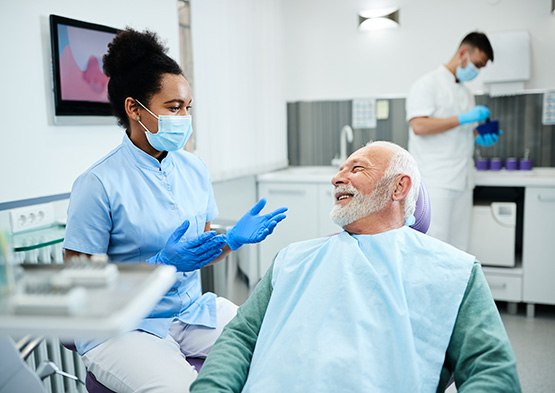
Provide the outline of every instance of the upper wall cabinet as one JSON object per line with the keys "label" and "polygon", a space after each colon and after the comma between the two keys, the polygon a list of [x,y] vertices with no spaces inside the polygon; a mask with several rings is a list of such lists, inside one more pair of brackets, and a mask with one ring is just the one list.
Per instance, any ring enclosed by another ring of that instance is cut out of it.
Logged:
{"label": "upper wall cabinet", "polygon": [[530,34],[526,31],[505,31],[501,32],[488,33],[488,37],[492,45],[494,53],[494,61],[489,63],[482,72],[484,84],[488,87],[489,92],[491,96],[508,95],[523,92],[525,83],[530,77]]}

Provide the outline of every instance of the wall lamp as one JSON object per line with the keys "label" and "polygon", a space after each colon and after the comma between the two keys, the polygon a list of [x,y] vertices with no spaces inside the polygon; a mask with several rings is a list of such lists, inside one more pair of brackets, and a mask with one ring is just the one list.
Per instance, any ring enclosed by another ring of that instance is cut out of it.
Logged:
{"label": "wall lamp", "polygon": [[399,7],[390,7],[386,8],[381,8],[371,9],[359,12],[359,29],[362,31],[371,31],[395,28],[399,27]]}

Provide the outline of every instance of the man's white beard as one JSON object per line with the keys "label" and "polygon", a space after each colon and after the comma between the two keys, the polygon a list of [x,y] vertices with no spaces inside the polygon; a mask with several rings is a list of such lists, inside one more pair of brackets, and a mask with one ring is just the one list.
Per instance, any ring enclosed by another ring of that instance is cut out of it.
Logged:
{"label": "man's white beard", "polygon": [[376,186],[373,192],[367,196],[360,193],[352,185],[343,185],[335,188],[335,193],[346,192],[354,195],[347,205],[335,204],[330,213],[330,218],[339,226],[344,227],[358,220],[383,209],[389,200],[389,181],[382,179]]}

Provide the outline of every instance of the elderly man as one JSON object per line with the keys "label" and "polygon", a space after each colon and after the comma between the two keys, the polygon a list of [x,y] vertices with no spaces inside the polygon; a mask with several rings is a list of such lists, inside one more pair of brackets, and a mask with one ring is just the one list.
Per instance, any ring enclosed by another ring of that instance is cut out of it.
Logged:
{"label": "elderly man", "polygon": [[420,176],[412,156],[399,146],[386,142],[374,142],[352,154],[333,179],[336,202],[330,216],[345,229],[335,236],[291,244],[281,251],[266,275],[215,344],[198,378],[191,387],[193,393],[206,392],[319,392],[438,392],[444,389],[451,374],[454,378],[459,392],[520,392],[513,352],[480,266],[472,256],[408,227],[416,202]]}

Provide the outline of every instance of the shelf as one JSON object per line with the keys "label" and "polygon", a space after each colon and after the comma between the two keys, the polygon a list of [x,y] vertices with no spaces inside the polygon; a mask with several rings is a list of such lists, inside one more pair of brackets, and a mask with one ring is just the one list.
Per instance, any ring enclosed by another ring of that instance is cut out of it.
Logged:
{"label": "shelf", "polygon": [[53,224],[51,226],[14,234],[12,237],[13,246],[15,252],[29,251],[45,247],[51,245],[63,242],[65,234],[65,225],[61,224]]}

